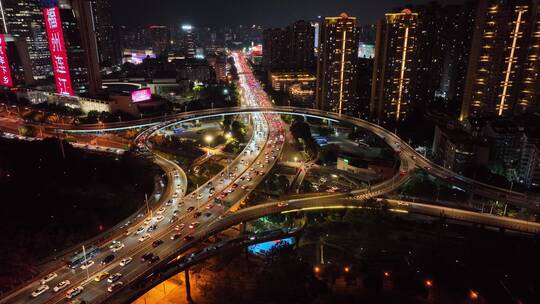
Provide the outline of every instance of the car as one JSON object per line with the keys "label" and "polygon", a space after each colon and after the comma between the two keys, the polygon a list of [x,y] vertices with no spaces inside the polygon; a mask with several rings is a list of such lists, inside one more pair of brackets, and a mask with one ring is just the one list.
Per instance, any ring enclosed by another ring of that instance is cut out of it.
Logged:
{"label": "car", "polygon": [[200,223],[196,221],[194,222],[192,222],[189,226],[190,229],[195,229]]}
{"label": "car", "polygon": [[158,209],[156,213],[159,214],[161,214],[166,210],[165,207],[160,207],[162,208]]}
{"label": "car", "polygon": [[143,230],[147,229],[143,226],[140,226],[135,232],[136,236],[137,235],[141,233],[145,231]]}
{"label": "car", "polygon": [[[173,203],[173,201],[172,200],[168,200],[165,205],[167,206],[171,206]],[[176,192],[175,195],[177,194]]]}
{"label": "car", "polygon": [[170,219],[169,222],[169,223],[173,223],[178,220],[178,217],[173,215]]}
{"label": "car", "polygon": [[40,284],[44,285],[45,284],[58,276],[55,272],[51,273],[47,275],[41,279]]}
{"label": "car", "polygon": [[66,294],[66,298],[69,299],[70,299],[80,294],[84,290],[83,286],[80,286],[73,288],[67,291]]}
{"label": "car", "polygon": [[178,232],[176,233],[172,235],[171,235],[170,239],[173,240],[175,240],[181,237],[182,233]]}
{"label": "car", "polygon": [[195,238],[191,235],[187,235],[183,238],[184,240],[185,241],[189,241],[194,239]]}
{"label": "car", "polygon": [[146,240],[150,238],[150,233],[149,235],[148,233],[140,237],[138,241],[140,242],[144,242]]}
{"label": "car", "polygon": [[186,210],[188,213],[193,211],[195,208],[192,206],[188,207]]}
{"label": "car", "polygon": [[154,255],[151,259],[150,257],[149,264],[152,264],[160,260],[160,257],[156,255]]}
{"label": "car", "polygon": [[150,252],[148,252],[141,256],[141,262],[145,262],[149,260],[150,258],[154,256],[154,254]]}
{"label": "car", "polygon": [[172,214],[173,216],[177,216],[179,212],[179,210],[177,209],[175,209]]}
{"label": "car", "polygon": [[115,256],[114,254],[111,254],[107,256],[101,261],[102,266],[103,265],[104,265],[108,264],[114,260]]}
{"label": "car", "polygon": [[31,294],[33,298],[35,298],[37,297],[48,290],[49,290],[49,287],[50,286],[42,284],[44,285],[41,285]]}
{"label": "car", "polygon": [[183,223],[180,224],[175,226],[174,229],[174,230],[179,231],[183,230],[185,226],[185,224]]}
{"label": "car", "polygon": [[207,217],[211,217],[212,215],[212,213],[211,212],[208,212],[204,213],[204,216]]}
{"label": "car", "polygon": [[156,222],[158,222],[158,223],[162,221],[164,218],[164,216],[160,215],[155,218]]}
{"label": "car", "polygon": [[117,241],[115,241],[108,247],[110,248],[112,252],[116,252],[125,247],[126,246],[122,243]]}
{"label": "car", "polygon": [[84,270],[92,266],[92,264],[93,266],[95,262],[92,260],[88,260],[85,262],[83,262],[80,268]]}
{"label": "car", "polygon": [[148,218],[143,222],[145,226],[146,225],[147,225],[151,223],[152,222],[152,218]]}
{"label": "car", "polygon": [[117,273],[110,275],[107,280],[107,282],[112,283],[113,283],[118,280],[122,277],[122,274],[120,273]]}
{"label": "car", "polygon": [[200,211],[196,212],[193,214],[193,218],[197,218],[201,216],[202,214],[202,212],[198,212]]}
{"label": "car", "polygon": [[285,207],[289,205],[288,204],[287,202],[278,202],[277,206],[281,208],[281,207]]}
{"label": "car", "polygon": [[162,244],[163,244],[163,241],[159,239],[157,240],[156,240],[152,243],[152,247],[156,248],[157,247]]}
{"label": "car", "polygon": [[153,231],[157,228],[157,225],[153,224],[155,225],[150,225],[152,226],[148,227],[147,232],[149,233]]}
{"label": "car", "polygon": [[123,267],[132,262],[133,258],[132,260],[132,257],[128,257],[123,259],[122,259],[119,264],[119,265]]}
{"label": "car", "polygon": [[102,272],[95,276],[94,280],[97,282],[99,282],[103,280],[109,276],[109,272],[105,271],[103,272]]}
{"label": "car", "polygon": [[65,280],[61,282],[56,285],[53,289],[54,292],[57,292],[65,288],[71,284],[72,283],[68,280]]}
{"label": "car", "polygon": [[197,200],[198,200],[202,199],[203,195],[202,194],[198,194],[197,196]]}
{"label": "car", "polygon": [[205,207],[205,209],[207,209],[208,210],[213,208],[214,206],[214,204],[210,203],[211,204],[207,204]]}
{"label": "car", "polygon": [[244,185],[240,187],[242,188],[240,189],[244,190],[248,190],[248,187],[245,185]]}
{"label": "car", "polygon": [[118,289],[120,289],[123,285],[124,284],[120,281],[110,285],[107,290],[112,293],[113,292]]}

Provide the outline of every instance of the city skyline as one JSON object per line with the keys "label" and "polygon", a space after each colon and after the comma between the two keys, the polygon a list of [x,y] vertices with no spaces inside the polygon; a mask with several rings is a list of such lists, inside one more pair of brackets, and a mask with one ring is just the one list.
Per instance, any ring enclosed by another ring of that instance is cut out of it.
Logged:
{"label": "city skyline", "polygon": [[165,0],[0,0],[0,231],[0,304],[205,303],[308,303],[331,304],[366,303],[540,303],[540,278],[529,275],[540,263],[540,0],[357,1],[233,1],[203,0],[192,2]]}
{"label": "city skyline", "polygon": [[[381,15],[402,7],[406,5],[412,5],[427,4],[430,0],[383,0],[375,2],[367,1],[340,0],[336,1],[316,0],[305,0],[285,1],[281,0],[265,1],[233,0],[235,1],[205,0],[192,2],[187,5],[183,2],[172,0],[159,0],[161,5],[151,5],[152,1],[144,0],[117,0],[112,3],[113,11],[117,17],[115,21],[116,25],[146,25],[159,24],[172,25],[191,24],[202,27],[206,26],[217,27],[243,25],[260,25],[264,27],[283,27],[295,20],[311,20],[326,16],[336,16],[343,12],[356,17],[359,25],[375,24]],[[443,0],[438,2],[445,4],[451,4],[463,2],[459,0]],[[250,14],[244,14],[247,10]]]}

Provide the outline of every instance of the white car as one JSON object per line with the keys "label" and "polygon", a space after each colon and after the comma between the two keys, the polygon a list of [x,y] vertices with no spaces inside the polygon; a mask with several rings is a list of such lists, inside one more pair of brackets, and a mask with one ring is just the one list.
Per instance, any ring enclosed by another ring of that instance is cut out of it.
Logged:
{"label": "white car", "polygon": [[49,289],[49,286],[47,285],[41,285],[31,294],[34,299]]}
{"label": "white car", "polygon": [[128,257],[123,259],[122,259],[119,264],[119,265],[123,267],[132,262],[132,257]]}
{"label": "white car", "polygon": [[145,230],[145,227],[144,226],[140,226],[135,232],[136,236],[137,235],[141,233]]}
{"label": "white car", "polygon": [[150,238],[150,233],[149,235],[148,233],[140,237],[138,241],[140,242],[144,242],[146,240]]}
{"label": "white car", "polygon": [[110,248],[112,252],[116,252],[125,247],[125,245],[123,243],[119,242],[114,242],[113,244],[108,247]]}
{"label": "white car", "polygon": [[147,225],[151,223],[152,219],[153,218],[148,218],[142,223],[145,225]]}
{"label": "white car", "polygon": [[107,282],[112,283],[113,283],[118,280],[122,277],[122,274],[120,273],[117,273],[110,275],[107,280]]}
{"label": "white car", "polygon": [[70,299],[80,294],[84,290],[83,286],[80,286],[73,288],[67,291],[66,294],[66,298],[69,299]]}
{"label": "white car", "polygon": [[55,273],[51,273],[45,276],[45,277],[41,279],[40,283],[43,285],[55,278],[57,277],[57,274]]}
{"label": "white car", "polygon": [[71,284],[72,283],[68,280],[64,280],[66,281],[63,281],[57,284],[53,289],[54,292],[57,292],[65,288]]}
{"label": "white car", "polygon": [[166,210],[165,207],[160,207],[162,208],[158,209],[156,213],[159,214],[164,214],[162,213]]}
{"label": "white car", "polygon": [[161,222],[164,218],[164,216],[160,215],[156,217],[155,220],[157,222]]}
{"label": "white car", "polygon": [[81,267],[82,270],[83,268],[83,270],[88,268],[92,266],[92,264],[93,266],[95,262],[93,260],[89,260],[85,262],[84,262]]}
{"label": "white car", "polygon": [[122,287],[123,286],[123,282],[119,281],[119,282],[114,283],[109,286],[107,290],[109,291],[107,292],[112,292]]}

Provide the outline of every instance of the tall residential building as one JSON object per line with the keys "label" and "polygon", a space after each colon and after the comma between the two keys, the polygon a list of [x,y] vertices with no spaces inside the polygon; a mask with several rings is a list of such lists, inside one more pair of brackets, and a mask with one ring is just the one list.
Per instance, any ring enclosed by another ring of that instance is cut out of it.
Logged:
{"label": "tall residential building", "polygon": [[378,22],[376,38],[375,60],[374,64],[370,108],[373,115],[380,119],[397,121],[404,120],[410,114],[414,100],[413,91],[413,85],[412,81],[415,77],[415,68],[413,68],[417,38],[417,31],[418,13],[413,13],[410,9],[406,9],[399,13],[393,13],[385,14],[384,18]]}
{"label": "tall residential building", "polygon": [[310,22],[301,20],[293,23],[286,28],[287,41],[286,64],[287,68],[297,70],[303,69],[306,70],[312,69],[314,64],[314,35],[315,31]]}
{"label": "tall residential building", "polygon": [[283,69],[285,65],[286,45],[286,33],[283,29],[279,28],[272,28],[263,30],[263,56],[262,63],[265,70],[269,71],[277,69]]}
{"label": "tall residential building", "polygon": [[348,16],[346,13],[342,13],[339,17],[326,17],[321,24],[320,31],[320,44],[318,53],[317,70],[316,104],[319,109],[340,113],[356,112],[356,90],[359,31],[356,18]]}
{"label": "tall residential building", "polygon": [[540,102],[540,10],[539,0],[480,0],[478,6],[464,95],[460,116],[460,120],[464,120],[470,117],[489,116],[506,116],[537,109]]}
{"label": "tall residential building", "polygon": [[32,69],[32,75],[35,80],[43,80],[49,78],[52,74],[52,67],[44,22],[43,13],[37,0],[0,0],[0,4],[2,23],[0,27],[1,32],[12,35],[16,39],[20,39],[25,40],[28,47],[28,53],[30,57]]}
{"label": "tall residential building", "polygon": [[439,97],[450,103],[448,106],[454,112],[459,113],[460,106],[463,96],[465,84],[465,78],[467,70],[470,50],[476,15],[476,1],[468,1],[460,5],[449,5],[443,8],[446,13],[445,19],[447,24],[444,28],[445,36],[445,51],[443,55],[442,62],[441,78],[439,82],[439,87],[434,96]]}
{"label": "tall residential building", "polygon": [[266,71],[279,70],[312,70],[314,67],[314,59],[315,29],[311,22],[300,20],[291,24],[285,28],[274,28],[263,30],[263,65]]}

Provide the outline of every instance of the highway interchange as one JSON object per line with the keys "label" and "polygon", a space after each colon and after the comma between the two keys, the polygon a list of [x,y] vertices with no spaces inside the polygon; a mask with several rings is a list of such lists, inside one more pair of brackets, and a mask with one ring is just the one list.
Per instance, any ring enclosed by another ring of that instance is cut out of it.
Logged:
{"label": "highway interchange", "polygon": [[[102,132],[109,129],[148,126],[134,141],[141,151],[151,151],[151,145],[147,140],[153,135],[173,125],[210,115],[220,115],[226,113],[250,113],[253,131],[252,136],[243,151],[221,172],[187,196],[186,174],[175,163],[156,157],[156,162],[166,171],[167,181],[164,191],[158,196],[158,202],[150,214],[129,219],[129,223],[125,222],[115,237],[99,245],[102,252],[91,258],[94,264],[86,269],[72,269],[59,263],[53,271],[55,277],[45,283],[49,288],[33,298],[32,293],[41,286],[41,277],[1,299],[0,303],[65,303],[67,290],[82,286],[82,292],[76,297],[91,303],[102,303],[131,283],[152,274],[153,269],[167,264],[201,241],[218,232],[243,222],[273,213],[316,210],[334,208],[360,208],[365,201],[393,191],[408,180],[413,169],[422,168],[437,176],[462,182],[473,186],[474,190],[487,195],[505,199],[516,205],[538,207],[536,202],[532,203],[523,194],[479,183],[456,174],[429,161],[394,134],[374,124],[351,117],[309,109],[285,108],[274,108],[253,75],[242,53],[235,52],[233,56],[239,76],[239,86],[244,106],[238,108],[207,110],[196,113],[185,113],[157,121],[147,121],[129,125],[124,123],[104,126],[94,129],[88,126],[74,130],[67,128],[62,130],[77,132]],[[373,185],[368,189],[359,189],[346,194],[331,194],[308,198],[263,204],[233,213],[227,213],[228,207],[243,200],[263,179],[280,157],[284,142],[284,126],[278,113],[291,113],[301,115],[310,115],[348,122],[368,130],[382,138],[395,150],[400,160],[395,176],[379,184]],[[518,230],[538,233],[538,225],[506,218],[480,216],[476,213],[443,207],[396,201],[387,201],[395,212],[413,212],[431,215],[443,214],[448,217]],[[120,273],[121,277],[112,277],[116,284],[122,282],[118,290],[108,291],[107,275],[103,275],[98,283],[96,276],[106,273],[110,275]],[[141,262],[141,258],[146,252],[160,257],[153,260]],[[71,283],[55,293],[52,288],[67,280]],[[126,266],[120,266],[120,260],[132,259]],[[101,262],[114,253],[114,259],[108,263]],[[115,244],[119,249],[114,252],[109,248]]]}

